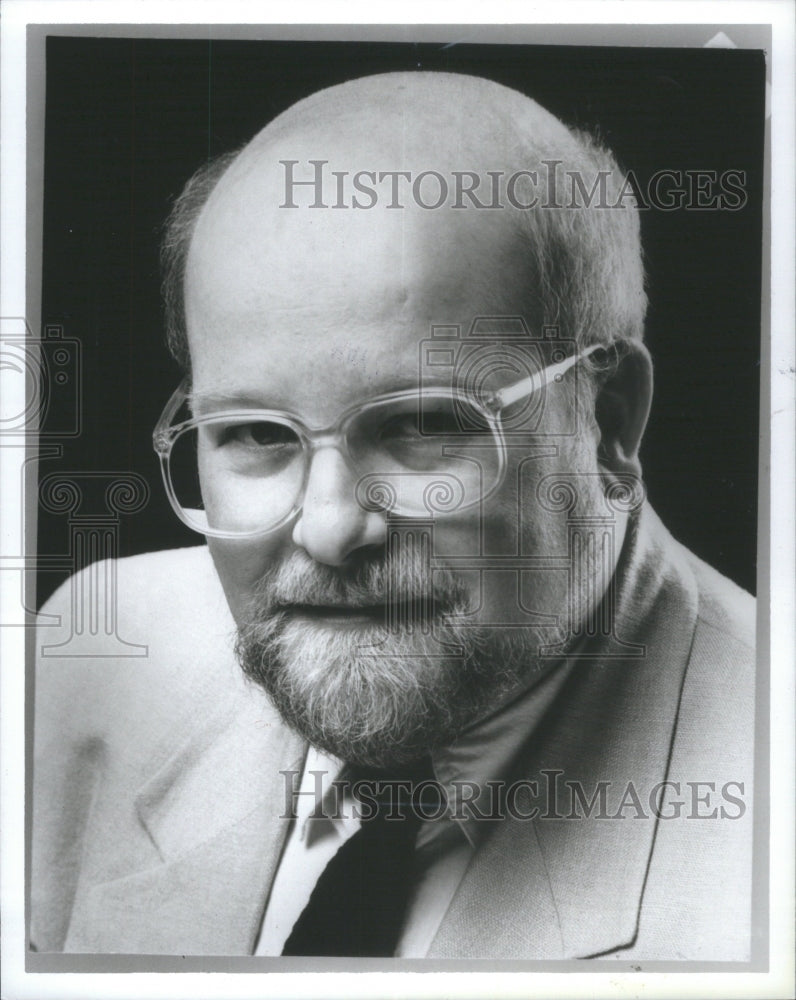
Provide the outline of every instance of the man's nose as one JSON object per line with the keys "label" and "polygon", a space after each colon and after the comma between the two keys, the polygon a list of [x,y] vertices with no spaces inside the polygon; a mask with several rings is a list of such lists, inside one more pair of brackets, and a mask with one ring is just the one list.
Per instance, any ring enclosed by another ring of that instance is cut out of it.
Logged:
{"label": "man's nose", "polygon": [[359,548],[384,544],[386,539],[386,521],[381,513],[362,509],[356,498],[357,475],[339,449],[325,446],[312,456],[302,510],[293,528],[293,541],[318,562],[336,566],[342,565]]}

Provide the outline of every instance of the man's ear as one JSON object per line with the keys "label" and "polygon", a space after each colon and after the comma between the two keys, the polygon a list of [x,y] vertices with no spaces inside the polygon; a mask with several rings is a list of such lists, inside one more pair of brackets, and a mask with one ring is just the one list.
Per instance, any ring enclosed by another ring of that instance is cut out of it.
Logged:
{"label": "man's ear", "polygon": [[617,368],[601,383],[595,403],[595,418],[601,434],[598,450],[598,461],[604,468],[617,473],[628,473],[641,476],[641,468],[638,453],[650,410],[653,387],[652,361],[646,347],[639,341],[623,342]]}

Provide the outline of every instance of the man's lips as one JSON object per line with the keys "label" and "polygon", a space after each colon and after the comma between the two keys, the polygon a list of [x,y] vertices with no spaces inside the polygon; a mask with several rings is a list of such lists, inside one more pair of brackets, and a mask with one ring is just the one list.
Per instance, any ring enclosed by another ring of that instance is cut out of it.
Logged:
{"label": "man's lips", "polygon": [[387,613],[385,605],[368,605],[364,606],[344,605],[325,605],[299,604],[290,606],[286,609],[291,613],[298,616],[321,620],[326,619],[367,619],[375,621],[384,621]]}
{"label": "man's lips", "polygon": [[417,620],[430,617],[433,612],[433,602],[429,599],[416,598],[402,601],[365,604],[328,604],[294,603],[280,605],[278,611],[295,616],[320,621],[367,621],[378,624],[382,624],[392,621]]}

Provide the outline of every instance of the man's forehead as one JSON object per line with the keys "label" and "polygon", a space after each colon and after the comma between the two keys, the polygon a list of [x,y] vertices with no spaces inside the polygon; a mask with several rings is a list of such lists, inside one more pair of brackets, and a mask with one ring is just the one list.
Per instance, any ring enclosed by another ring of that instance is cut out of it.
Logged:
{"label": "man's forehead", "polygon": [[[199,217],[186,267],[186,315],[195,375],[212,372],[217,376],[236,367],[239,382],[241,356],[259,370],[277,353],[285,364],[284,379],[337,377],[348,364],[353,382],[378,379],[382,368],[392,369],[408,380],[416,370],[420,343],[434,324],[469,326],[479,315],[523,315],[530,326],[538,322],[538,299],[527,255],[527,214],[506,204],[502,211],[461,211],[452,200],[431,210],[414,196],[428,197],[434,186],[413,190],[412,181],[422,171],[449,178],[469,172],[487,179],[488,170],[505,173],[518,163],[517,124],[507,115],[472,121],[473,104],[527,109],[547,140],[551,132],[571,139],[562,125],[523,96],[487,81],[444,74],[392,74],[332,88],[291,109],[255,139],[222,178]],[[373,184],[381,174],[404,173],[402,207],[395,207],[391,177],[384,177],[376,203],[354,206],[355,176]]]}
{"label": "man's forehead", "polygon": [[336,393],[341,386],[349,397],[408,387],[417,381],[422,345],[435,325],[456,326],[466,331],[479,315],[523,315],[531,328],[538,324],[538,312],[526,263],[515,245],[513,254],[506,249],[506,236],[492,223],[492,233],[433,238],[433,229],[415,232],[397,226],[391,240],[378,228],[361,230],[356,239],[339,239],[334,227],[319,222],[304,239],[275,241],[272,233],[249,243],[243,254],[231,242],[223,253],[216,242],[206,241],[201,262],[188,272],[186,311],[195,376],[266,382],[271,389],[286,387],[292,399],[300,382],[308,393]]}
{"label": "man's forehead", "polygon": [[250,330],[282,331],[295,342],[307,338],[319,347],[342,331],[351,335],[351,342],[378,332],[412,340],[413,349],[432,324],[469,324],[480,314],[510,314],[532,310],[535,298],[525,242],[518,224],[505,213],[479,215],[443,208],[432,213],[413,206],[398,212],[381,205],[370,211],[298,208],[287,210],[274,205],[274,192],[252,174],[227,191],[200,220],[190,252],[186,274],[186,306],[189,335],[240,323]]}
{"label": "man's forehead", "polygon": [[[242,408],[274,408],[288,411],[318,426],[332,422],[350,406],[366,399],[395,391],[416,389],[430,380],[422,372],[422,345],[428,334],[375,326],[370,327],[332,328],[317,332],[254,327],[250,330],[238,327],[221,334],[211,330],[194,345],[193,400],[195,412],[203,413]],[[450,385],[450,374],[446,381],[437,374],[436,383]]]}

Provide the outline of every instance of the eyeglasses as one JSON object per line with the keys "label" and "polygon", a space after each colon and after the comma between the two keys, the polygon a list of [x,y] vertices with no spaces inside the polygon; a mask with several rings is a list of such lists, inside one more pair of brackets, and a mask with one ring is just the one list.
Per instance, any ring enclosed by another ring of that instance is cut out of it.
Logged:
{"label": "eyeglasses", "polygon": [[234,409],[192,417],[187,381],[170,398],[153,433],[153,445],[159,456],[166,491],[175,513],[189,527],[208,536],[234,538],[258,535],[278,529],[300,512],[313,454],[323,448],[336,448],[344,455],[354,475],[356,500],[363,509],[408,517],[430,517],[463,511],[476,505],[496,491],[506,475],[505,413],[555,380],[559,382],[567,370],[599,348],[597,344],[499,390],[476,395],[453,387],[412,389],[378,396],[347,409],[331,427],[313,428],[289,412],[266,409]]}

